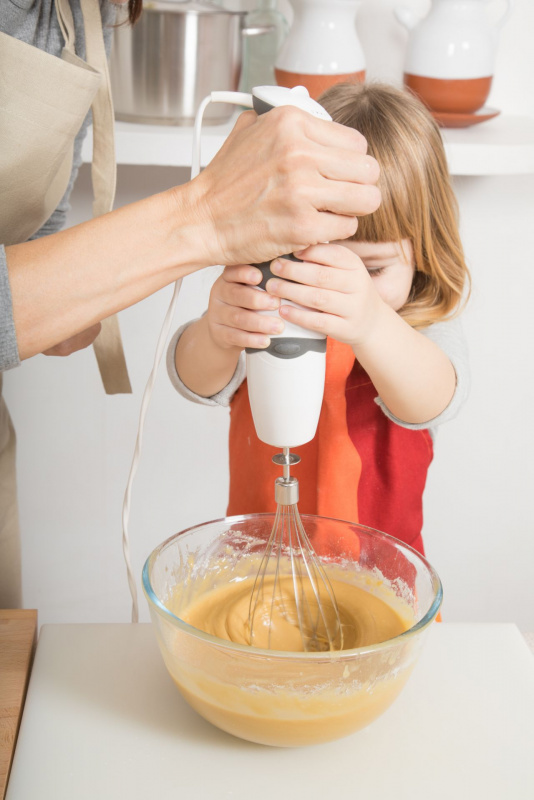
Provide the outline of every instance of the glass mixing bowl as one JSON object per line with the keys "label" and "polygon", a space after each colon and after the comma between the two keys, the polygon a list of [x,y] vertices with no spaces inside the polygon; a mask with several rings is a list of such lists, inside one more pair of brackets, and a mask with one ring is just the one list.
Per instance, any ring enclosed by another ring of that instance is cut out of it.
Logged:
{"label": "glass mixing bowl", "polygon": [[377,644],[334,652],[290,652],[260,649],[220,639],[191,626],[179,617],[194,597],[228,583],[254,576],[274,521],[274,514],[255,514],[211,521],[178,533],[153,550],[143,568],[143,586],[165,665],[183,696],[200,715],[224,731],[254,742],[277,746],[298,746],[338,739],[366,726],[387,709],[404,686],[417,660],[428,628],[438,613],[442,599],[442,587],[436,572],[419,553],[389,535],[365,527],[338,520],[302,515],[303,524],[325,567],[336,572],[336,578],[363,587],[386,600],[406,621],[406,632]]}

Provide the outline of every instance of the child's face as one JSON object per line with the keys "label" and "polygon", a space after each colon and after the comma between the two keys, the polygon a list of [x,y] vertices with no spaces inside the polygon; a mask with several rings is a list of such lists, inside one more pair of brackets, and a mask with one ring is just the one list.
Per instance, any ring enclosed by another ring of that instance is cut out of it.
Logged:
{"label": "child's face", "polygon": [[406,239],[402,243],[388,242],[380,243],[345,240],[337,242],[351,250],[361,259],[373,280],[376,290],[384,302],[396,311],[404,306],[410,294],[415,268],[411,241]]}

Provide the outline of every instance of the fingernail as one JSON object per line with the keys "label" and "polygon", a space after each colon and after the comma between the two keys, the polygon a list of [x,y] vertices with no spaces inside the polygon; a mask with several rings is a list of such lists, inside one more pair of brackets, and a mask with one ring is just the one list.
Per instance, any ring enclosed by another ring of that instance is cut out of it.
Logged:
{"label": "fingernail", "polygon": [[273,333],[281,333],[284,327],[282,321],[275,321],[271,324],[270,328],[270,332]]}
{"label": "fingernail", "polygon": [[278,274],[281,272],[283,266],[282,263],[278,260],[275,261],[271,263],[271,272]]}
{"label": "fingernail", "polygon": [[273,292],[275,292],[279,290],[281,283],[279,280],[274,279],[270,279],[267,284],[266,289],[268,286],[268,291]]}
{"label": "fingernail", "polygon": [[273,309],[277,309],[278,308],[280,304],[280,300],[276,297],[270,296],[269,299],[269,308]]}

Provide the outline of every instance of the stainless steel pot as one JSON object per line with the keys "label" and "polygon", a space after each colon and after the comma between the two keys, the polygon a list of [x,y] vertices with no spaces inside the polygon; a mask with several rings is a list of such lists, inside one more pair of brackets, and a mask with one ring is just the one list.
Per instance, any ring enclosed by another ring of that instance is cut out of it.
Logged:
{"label": "stainless steel pot", "polygon": [[[158,124],[192,125],[200,103],[212,90],[237,90],[242,66],[242,39],[244,35],[260,35],[271,28],[246,28],[243,23],[246,12],[230,11],[207,2],[185,2],[178,0],[158,0],[145,3],[140,20],[134,26],[122,25],[115,28],[110,70],[111,84],[117,120]],[[205,111],[204,120],[207,124],[220,124],[231,118],[235,108],[228,104],[210,104]]]}

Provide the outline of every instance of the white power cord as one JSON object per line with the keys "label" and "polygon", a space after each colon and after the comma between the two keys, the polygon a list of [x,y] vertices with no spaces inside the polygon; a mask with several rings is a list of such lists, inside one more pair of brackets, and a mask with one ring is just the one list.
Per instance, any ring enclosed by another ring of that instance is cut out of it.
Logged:
{"label": "white power cord", "polygon": [[[136,442],[123,502],[122,515],[122,539],[123,553],[126,566],[128,583],[132,601],[131,621],[136,624],[139,620],[139,613],[137,587],[130,556],[129,525],[132,487],[140,459],[145,419],[155,383],[157,372],[165,347],[183,279],[179,279],[175,282],[174,290],[157,342],[153,365],[142,398]],[[203,114],[209,102],[220,102],[252,107],[252,95],[248,93],[216,91],[203,100],[196,114],[193,136],[191,180],[200,173],[201,147],[201,133]]]}

